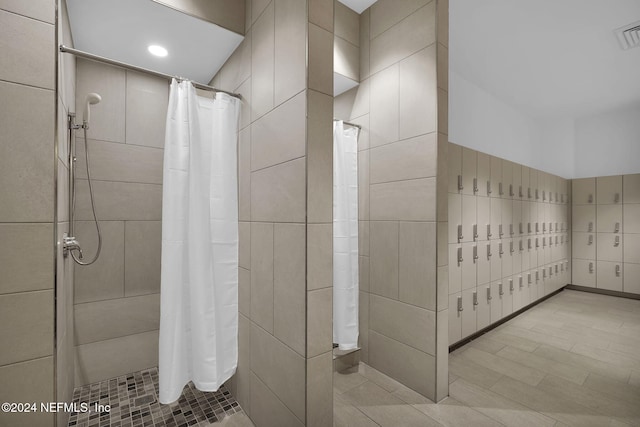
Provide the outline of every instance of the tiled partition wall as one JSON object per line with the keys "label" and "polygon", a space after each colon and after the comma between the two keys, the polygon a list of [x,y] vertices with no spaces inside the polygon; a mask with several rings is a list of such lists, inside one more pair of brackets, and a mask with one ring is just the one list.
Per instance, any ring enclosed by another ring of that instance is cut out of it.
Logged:
{"label": "tiled partition wall", "polygon": [[[0,99],[0,182],[0,239],[3,243],[0,251],[0,402],[55,402],[54,379],[54,201],[55,156],[54,152],[56,93],[55,69],[56,59],[55,47],[56,31],[55,20],[56,2],[52,0],[40,0],[27,2],[0,1]],[[54,414],[20,414],[0,412],[0,426],[49,426],[53,424]]]}
{"label": "tiled partition wall", "polygon": [[636,294],[640,294],[640,173],[631,175],[599,177],[573,180],[573,277],[572,284],[575,285]]}
{"label": "tiled partition wall", "polygon": [[[446,335],[446,298],[438,299],[436,239],[438,219],[447,220],[446,213],[438,217],[436,208],[438,164],[446,153],[447,94],[446,83],[446,29],[435,21],[446,22],[448,3],[433,1],[403,2],[380,0],[360,16],[360,86],[336,98],[334,116],[363,126],[359,138],[359,185],[360,301],[359,308],[361,359],[433,400],[446,396],[446,378],[436,394],[436,357],[442,349],[447,358],[447,343],[438,341],[436,331],[441,324]],[[446,267],[446,250],[442,262]],[[444,371],[446,376],[446,366],[437,366]]]}
{"label": "tiled partition wall", "polygon": [[571,251],[570,232],[570,188],[568,180],[454,144],[449,144],[449,343],[453,344],[570,283],[571,276],[570,255]]}
{"label": "tiled partition wall", "polygon": [[244,99],[241,117],[239,151],[240,222],[239,363],[237,373],[230,382],[231,391],[257,426],[332,426],[332,140],[333,0],[280,0],[262,1],[254,0],[247,3],[246,39],[213,80],[212,85],[241,93]]}
{"label": "tiled partition wall", "polygon": [[[91,170],[96,211],[103,237],[102,251],[97,262],[91,266],[75,266],[75,294],[74,299],[76,362],[76,386],[87,384],[147,368],[157,366],[159,313],[161,230],[162,165],[168,90],[168,80],[153,77],[90,61],[77,59],[76,111],[83,112],[86,94],[97,91],[102,97],[102,102],[93,106],[88,137]],[[75,233],[82,246],[86,261],[94,256],[97,245],[97,233],[93,222],[87,182],[83,133],[79,129],[76,133],[77,188]],[[76,121],[82,122],[81,112]]]}

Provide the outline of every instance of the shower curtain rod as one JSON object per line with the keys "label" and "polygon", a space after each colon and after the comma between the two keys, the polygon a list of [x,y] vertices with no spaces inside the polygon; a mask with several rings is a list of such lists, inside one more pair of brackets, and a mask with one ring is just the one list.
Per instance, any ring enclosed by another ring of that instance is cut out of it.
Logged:
{"label": "shower curtain rod", "polygon": [[[59,48],[60,52],[67,53],[83,58],[116,66],[118,67],[153,75],[168,79],[176,78],[178,80],[185,80],[184,78],[163,73],[129,64],[79,50],[62,45],[60,45]],[[236,93],[230,92],[199,83],[191,81],[194,86],[199,89],[204,90],[224,93],[236,98],[242,99],[241,95]]]}
{"label": "shower curtain rod", "polygon": [[[345,121],[342,122],[346,125],[347,125],[361,129],[361,126],[356,124]],[[341,121],[338,119],[332,119],[335,121]]]}

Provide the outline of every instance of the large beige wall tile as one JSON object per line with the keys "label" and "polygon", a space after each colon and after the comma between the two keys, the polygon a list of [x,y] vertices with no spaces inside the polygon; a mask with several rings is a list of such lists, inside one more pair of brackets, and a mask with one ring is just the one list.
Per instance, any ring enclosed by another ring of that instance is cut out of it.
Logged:
{"label": "large beige wall tile", "polygon": [[376,74],[371,77],[370,90],[370,146],[373,147],[397,141],[399,133],[399,65],[394,65]]}
{"label": "large beige wall tile", "polygon": [[252,78],[247,78],[234,92],[241,94],[243,99],[240,110],[240,121],[239,128],[244,129],[251,124],[252,118],[252,90],[251,92],[252,84]]}
{"label": "large beige wall tile", "polygon": [[[54,402],[54,362],[52,356],[0,367],[0,384],[4,385],[0,389],[0,401],[5,402],[39,402]],[[7,426],[49,427],[54,424],[54,414],[42,412],[32,413],[10,413],[0,412],[0,425]]]}
{"label": "large beige wall tile", "polygon": [[250,238],[251,224],[248,222],[239,222],[239,266],[246,269],[251,269],[251,243]]}
{"label": "large beige wall tile", "polygon": [[307,292],[307,351],[306,356],[310,358],[332,350],[333,334],[332,324],[333,304],[333,288],[332,287]]}
{"label": "large beige wall tile", "polygon": [[274,228],[273,224],[265,223],[251,223],[251,319],[271,334],[273,331],[274,315],[273,310],[274,288]]}
{"label": "large beige wall tile", "polygon": [[359,39],[360,55],[360,81],[362,82],[370,76],[370,7],[360,15],[359,23],[360,29]]}
{"label": "large beige wall tile", "polygon": [[125,295],[129,296],[156,293],[160,293],[161,249],[162,226],[160,221],[126,221],[125,226]]}
{"label": "large beige wall tile", "polygon": [[[158,342],[159,334],[157,330],[118,338],[81,345],[76,347],[76,387],[96,382],[145,369],[158,365]],[[125,353],[127,357],[122,357]]]}
{"label": "large beige wall tile", "polygon": [[274,335],[301,355],[305,355],[305,306],[306,302],[305,271],[305,249],[306,245],[305,226],[301,224],[274,224],[274,257],[273,278],[274,296],[273,300],[274,308]]}
{"label": "large beige wall tile", "polygon": [[371,185],[370,191],[371,215],[371,220],[397,220],[420,221],[435,221],[436,217],[435,213],[436,183],[435,178],[425,178],[412,180],[377,184]]}
{"label": "large beige wall tile", "polygon": [[370,294],[369,292],[359,292],[359,306],[358,310],[359,324],[359,345],[361,349],[361,359],[364,363],[368,363],[369,337],[369,320]]}
{"label": "large beige wall tile", "polygon": [[[92,181],[97,218],[101,221],[130,220],[161,220],[162,192],[162,186],[155,184],[147,184],[104,181]],[[87,180],[78,180],[76,184],[76,220],[93,220]]]}
{"label": "large beige wall tile", "polygon": [[399,224],[394,221],[371,221],[370,226],[370,292],[390,298],[398,299],[399,295],[398,283],[399,265]]}
{"label": "large beige wall tile", "polygon": [[[376,37],[371,39],[371,74],[376,73],[393,64],[430,45],[435,42],[436,33],[435,22],[435,2],[431,2],[410,15],[383,33]],[[375,20],[372,13],[372,25]]]}
{"label": "large beige wall tile", "polygon": [[251,180],[251,220],[256,221],[295,222],[304,222],[306,210],[305,203],[306,190],[305,179],[305,157],[261,170],[252,173]]}
{"label": "large beige wall tile", "polygon": [[[436,46],[432,45],[401,61],[399,65],[399,137],[403,139],[436,131],[437,105],[441,100],[437,93],[436,70]],[[446,129],[438,125],[438,131],[446,133]]]}
{"label": "large beige wall tile", "polygon": [[[125,292],[124,285],[124,222],[118,221],[102,221],[100,225],[103,238],[101,255],[94,264],[87,266],[76,266],[75,271],[75,303],[95,301],[123,297]],[[78,221],[76,224],[75,233],[82,247],[86,260],[90,260],[95,256],[98,238],[94,223],[90,221]]]}
{"label": "large beige wall tile", "polygon": [[251,271],[244,268],[239,267],[238,276],[238,311],[246,316],[250,316],[251,310]]}
{"label": "large beige wall tile", "polygon": [[5,243],[0,248],[0,263],[3,267],[2,277],[0,281],[0,294],[37,290],[53,288],[53,257],[51,244],[52,224],[0,224],[0,240]]}
{"label": "large beige wall tile", "polygon": [[624,224],[624,233],[640,233],[640,204],[625,204],[623,212]]}
{"label": "large beige wall tile", "polygon": [[303,92],[271,111],[253,123],[251,130],[251,170],[255,171],[301,157],[305,155],[306,129],[305,123],[306,109],[306,94]]}
{"label": "large beige wall tile", "polygon": [[240,313],[238,325],[238,367],[234,376],[236,381],[236,390],[234,395],[247,414],[251,415],[250,406],[250,381],[251,377],[250,362],[250,320]]}
{"label": "large beige wall tile", "polygon": [[359,15],[354,11],[339,1],[335,1],[335,24],[334,31],[335,35],[341,38],[355,46],[359,46],[359,35],[360,31],[359,22]]}
{"label": "large beige wall tile", "polygon": [[338,120],[342,120],[349,121],[356,97],[360,90],[360,86],[357,86],[333,98],[334,100],[334,104],[333,108],[334,112],[333,117]]}
{"label": "large beige wall tile", "polygon": [[[143,183],[162,184],[163,176],[163,150],[159,149],[88,139],[91,173],[92,179],[97,180]],[[77,179],[87,179],[84,139],[77,138],[76,153],[77,160],[76,175]]]}
{"label": "large beige wall tile", "polygon": [[334,37],[333,53],[334,57],[334,72],[343,75],[356,82],[358,82],[360,77],[359,62],[360,57],[358,47],[339,37]]}
{"label": "large beige wall tile", "polygon": [[393,0],[381,0],[374,3],[371,8],[371,38],[375,38],[379,35],[407,17],[420,8],[427,4],[430,0],[414,0],[402,2],[398,2]]}
{"label": "large beige wall tile", "polygon": [[219,79],[211,85],[236,92],[238,87],[244,82],[248,80],[251,74],[251,31],[247,31],[244,39],[236,49],[215,77]]}
{"label": "large beige wall tile", "polygon": [[3,0],[0,4],[0,9],[11,12],[38,20],[47,22],[53,25],[55,18],[55,3],[47,0],[42,0],[27,2],[16,0]]}
{"label": "large beige wall tile", "polygon": [[306,147],[307,151],[307,223],[331,222],[333,217],[333,135],[332,131],[333,97],[311,90],[308,93],[308,112],[307,118],[308,126]]}
{"label": "large beige wall tile", "polygon": [[0,295],[0,340],[3,344],[4,349],[0,356],[0,365],[5,365],[25,360],[33,359],[52,355],[54,342],[53,330],[54,308],[54,297],[52,289],[43,291],[27,292],[5,295]]}
{"label": "large beige wall tile", "polygon": [[370,289],[370,256],[359,256],[359,289],[368,293]]}
{"label": "large beige wall tile", "polygon": [[57,202],[56,200],[57,208],[57,218],[58,222],[69,222],[69,170],[58,157],[57,162],[58,171],[57,169]]}
{"label": "large beige wall tile", "polygon": [[442,89],[448,92],[449,88],[448,76],[449,72],[448,59],[449,53],[447,48],[439,42],[437,45],[437,84],[438,88]]}
{"label": "large beige wall tile", "polygon": [[304,426],[303,422],[288,408],[282,402],[265,383],[261,381],[259,377],[251,372],[251,416],[257,427],[278,427],[283,426],[300,427]]}
{"label": "large beige wall tile", "polygon": [[213,2],[205,0],[156,0],[183,12],[223,27],[238,34],[244,34],[245,26],[245,2],[234,0],[218,0]]}
{"label": "large beige wall tile", "polygon": [[[275,0],[275,41],[274,64],[275,68],[274,81],[274,89],[275,105],[279,105],[304,89],[306,85],[306,36],[307,14],[307,3],[296,0]],[[290,126],[295,122],[290,119]]]}
{"label": "large beige wall tile", "polygon": [[333,96],[333,40],[334,38],[332,33],[314,24],[308,24],[308,88],[324,93]]}
{"label": "large beige wall tile", "polygon": [[313,23],[331,32],[334,32],[334,0],[309,0],[308,4],[309,12],[309,22]]}
{"label": "large beige wall tile", "polygon": [[[259,377],[299,419],[305,419],[305,359],[257,326],[251,325],[251,370]],[[252,405],[252,410],[256,409]]]}
{"label": "large beige wall tile", "polygon": [[256,20],[260,17],[270,3],[272,3],[272,0],[248,0],[251,5],[251,24],[254,24]]}
{"label": "large beige wall tile", "polygon": [[[0,107],[0,127],[3,131],[0,137],[0,198],[3,202],[0,206],[0,222],[40,222],[53,221],[53,163],[54,111],[55,105],[53,92],[46,90],[4,82],[0,82],[0,99],[12,101],[3,103]],[[17,62],[16,56],[7,55],[15,60],[2,62]],[[7,13],[0,11],[0,17]],[[0,20],[0,29],[4,27]]]}
{"label": "large beige wall tile", "polygon": [[370,150],[370,183],[378,183],[436,176],[437,150],[437,141],[435,132],[378,147]]}
{"label": "large beige wall tile", "polygon": [[359,256],[369,256],[369,241],[370,243],[369,236],[369,221],[359,221],[358,235],[359,249]]}
{"label": "large beige wall tile", "polygon": [[370,150],[366,150],[358,152],[358,220],[370,220]]}
{"label": "large beige wall tile", "polygon": [[421,351],[435,356],[435,333],[429,333],[435,330],[435,323],[436,319],[435,312],[375,295],[370,295],[370,329]]}
{"label": "large beige wall tile", "polygon": [[246,127],[239,132],[238,145],[238,216],[240,221],[250,221],[251,197],[251,127]]}
{"label": "large beige wall tile", "polygon": [[307,361],[307,424],[309,427],[314,426],[331,426],[333,419],[333,353],[330,351]]}
{"label": "large beige wall tile", "polygon": [[[91,114],[90,127],[88,131],[88,137],[92,139],[124,143],[126,139],[125,135],[126,121],[126,70],[87,60],[77,60],[76,110],[80,113],[76,120],[79,124],[83,119],[82,114],[87,94],[94,92],[102,95],[104,99],[99,103],[91,106]],[[158,126],[164,127],[164,120]],[[81,137],[82,132],[76,134]]]}
{"label": "large beige wall tile", "polygon": [[[252,62],[251,76],[252,80],[251,102],[252,110],[252,121],[257,119],[269,111],[274,107],[274,65],[275,25],[274,8],[275,2],[271,1],[252,27]],[[254,17],[257,15],[255,7],[252,12]]]}
{"label": "large beige wall tile", "polygon": [[634,174],[630,175],[623,175],[623,193],[624,203],[640,203],[640,174]]}
{"label": "large beige wall tile", "polygon": [[333,261],[333,225],[331,224],[307,224],[307,254],[306,258],[307,266],[307,290],[311,290],[323,288],[331,287],[333,283],[332,267]]}
{"label": "large beige wall tile", "polygon": [[369,358],[370,365],[399,381],[428,398],[434,399],[435,395],[435,357],[415,349],[399,342],[386,337],[374,331],[370,331],[369,338],[370,351]]}
{"label": "large beige wall tile", "polygon": [[126,71],[126,143],[160,148],[164,148],[165,136],[165,128],[169,94],[169,88],[166,79],[154,77],[144,74]]}
{"label": "large beige wall tile", "polygon": [[444,46],[448,47],[449,37],[449,0],[437,0],[437,38],[438,42],[443,44]]}
{"label": "large beige wall tile", "polygon": [[[3,41],[3,56],[12,59],[3,61],[0,65],[0,80],[9,81],[53,90],[55,83],[54,73],[55,67],[55,33],[53,25],[8,12],[0,9],[0,37]],[[50,8],[44,8],[44,12]]]}
{"label": "large beige wall tile", "polygon": [[436,223],[400,222],[399,237],[399,299],[403,302],[432,310],[436,309]]}
{"label": "large beige wall tile", "polygon": [[77,345],[106,340],[139,333],[158,330],[160,317],[160,294],[154,294],[141,296],[78,304],[75,305],[75,341]]}

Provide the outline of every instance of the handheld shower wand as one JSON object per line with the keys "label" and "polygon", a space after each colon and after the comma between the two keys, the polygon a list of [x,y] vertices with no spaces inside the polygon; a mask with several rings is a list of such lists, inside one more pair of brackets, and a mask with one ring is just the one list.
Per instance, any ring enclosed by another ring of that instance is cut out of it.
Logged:
{"label": "handheld shower wand", "polygon": [[90,116],[90,105],[94,105],[100,102],[102,98],[99,94],[95,93],[89,93],[86,98],[84,111],[83,116],[83,127],[85,130],[89,128]]}

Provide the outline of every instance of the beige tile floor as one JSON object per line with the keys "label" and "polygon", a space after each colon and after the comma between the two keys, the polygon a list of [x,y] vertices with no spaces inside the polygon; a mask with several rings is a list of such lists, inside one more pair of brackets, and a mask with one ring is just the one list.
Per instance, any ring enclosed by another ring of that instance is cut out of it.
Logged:
{"label": "beige tile floor", "polygon": [[365,364],[334,376],[334,423],[335,427],[386,426],[558,426],[640,426],[640,301],[566,290],[450,354],[450,396],[437,405]]}

